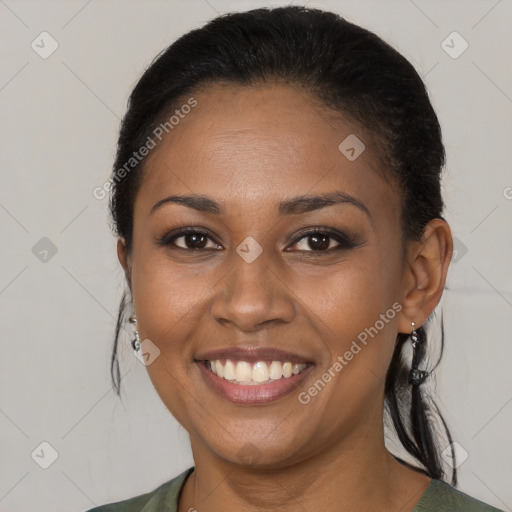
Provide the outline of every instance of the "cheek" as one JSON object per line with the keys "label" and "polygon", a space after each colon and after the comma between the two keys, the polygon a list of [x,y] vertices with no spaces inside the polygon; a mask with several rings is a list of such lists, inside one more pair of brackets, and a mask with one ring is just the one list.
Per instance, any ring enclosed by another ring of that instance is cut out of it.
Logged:
{"label": "cheek", "polygon": [[349,404],[357,409],[361,403],[376,398],[376,391],[382,387],[392,355],[396,338],[396,324],[402,305],[397,301],[400,279],[400,264],[397,253],[392,246],[378,251],[370,248],[360,253],[360,257],[341,264],[336,270],[322,276],[318,274],[312,279],[302,278],[293,290],[302,298],[302,312],[316,327],[331,357],[319,378],[325,376],[331,397],[341,408]]}
{"label": "cheek", "polygon": [[134,304],[138,319],[141,335],[151,339],[167,351],[173,352],[183,348],[179,346],[184,336],[191,326],[196,325],[199,318],[204,315],[206,306],[204,300],[210,287],[208,274],[193,276],[188,272],[184,271],[163,261],[155,259],[147,259],[139,266],[134,265],[133,280]]}
{"label": "cheek", "polygon": [[195,401],[189,399],[194,393],[191,388],[190,377],[193,355],[193,344],[189,342],[197,337],[193,332],[207,312],[204,300],[205,294],[210,287],[207,275],[192,276],[158,257],[149,256],[145,259],[140,259],[133,267],[133,287],[134,303],[141,340],[149,339],[160,349],[159,355],[146,369],[154,387],[163,402],[178,422],[188,429],[195,423],[200,423],[200,418],[195,418]]}
{"label": "cheek", "polygon": [[366,327],[374,324],[382,313],[391,308],[398,296],[399,270],[393,254],[388,254],[388,258],[381,257],[379,251],[367,248],[357,256],[330,268],[317,269],[308,276],[306,269],[295,281],[290,278],[287,282],[299,298],[305,313],[312,312],[311,321],[318,323],[319,319],[324,326],[327,337],[340,336],[344,339],[357,334]]}

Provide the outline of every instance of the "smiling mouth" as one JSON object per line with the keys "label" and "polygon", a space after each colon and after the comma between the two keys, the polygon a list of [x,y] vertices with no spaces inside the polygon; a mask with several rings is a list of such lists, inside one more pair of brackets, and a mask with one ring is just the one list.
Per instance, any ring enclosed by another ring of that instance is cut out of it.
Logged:
{"label": "smiling mouth", "polygon": [[261,385],[270,384],[277,381],[288,379],[302,372],[308,367],[309,363],[293,363],[289,361],[260,361],[252,362],[240,360],[221,359],[215,360],[205,360],[204,363],[208,370],[219,377],[231,383],[242,385]]}
{"label": "smiling mouth", "polygon": [[194,360],[199,370],[202,379],[208,388],[221,397],[236,405],[262,405],[278,401],[288,396],[305,381],[316,365],[311,355],[301,354],[268,346],[250,345],[246,344],[222,348],[196,354]]}
{"label": "smiling mouth", "polygon": [[314,369],[314,363],[282,361],[276,360],[268,361],[256,360],[251,362],[243,360],[229,359],[195,359],[205,384],[218,395],[236,405],[265,405],[283,399],[291,394],[306,379],[308,374]]}

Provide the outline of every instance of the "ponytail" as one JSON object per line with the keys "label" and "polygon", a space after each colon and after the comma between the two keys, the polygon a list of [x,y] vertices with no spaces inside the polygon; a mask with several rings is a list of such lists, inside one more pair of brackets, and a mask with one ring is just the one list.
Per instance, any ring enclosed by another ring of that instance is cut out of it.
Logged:
{"label": "ponytail", "polygon": [[[400,441],[406,450],[410,454],[425,468],[420,471],[435,479],[443,479],[445,472],[442,465],[439,446],[436,442],[436,418],[440,421],[451,450],[452,466],[451,482],[452,486],[457,486],[457,476],[454,451],[451,435],[444,419],[436,404],[420,385],[410,384],[409,379],[410,366],[406,363],[404,355],[404,347],[410,338],[408,334],[399,333],[397,339],[391,363],[386,377],[385,390],[386,403],[392,419],[394,428]],[[424,362],[427,351],[427,339],[426,328],[422,326],[416,330],[418,338],[416,349],[417,364],[421,367]],[[439,363],[444,347],[444,325],[441,317],[441,352],[438,362],[428,373],[432,373]]]}

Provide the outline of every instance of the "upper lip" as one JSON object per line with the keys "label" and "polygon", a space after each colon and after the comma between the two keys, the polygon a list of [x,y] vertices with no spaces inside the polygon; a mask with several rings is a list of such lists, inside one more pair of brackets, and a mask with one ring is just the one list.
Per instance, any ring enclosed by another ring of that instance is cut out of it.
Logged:
{"label": "upper lip", "polygon": [[286,361],[294,363],[313,363],[310,358],[294,353],[271,347],[250,346],[248,347],[228,347],[199,353],[195,357],[195,361],[207,360],[211,361],[221,359],[240,360],[249,362],[266,361]]}

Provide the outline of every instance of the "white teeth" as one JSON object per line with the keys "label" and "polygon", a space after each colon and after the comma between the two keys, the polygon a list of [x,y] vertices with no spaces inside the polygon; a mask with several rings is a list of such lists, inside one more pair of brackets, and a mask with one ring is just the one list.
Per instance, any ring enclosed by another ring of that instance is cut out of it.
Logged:
{"label": "white teeth", "polygon": [[269,378],[269,368],[265,362],[256,362],[252,369],[252,380],[259,382],[266,382]]}
{"label": "white teeth", "polygon": [[225,364],[224,369],[224,378],[228,380],[234,380],[236,379],[235,366],[232,361],[228,359]]}
{"label": "white teeth", "polygon": [[269,364],[264,361],[259,361],[252,364],[245,361],[234,361],[227,359],[224,364],[220,360],[210,361],[208,366],[211,371],[217,375],[227,380],[248,385],[256,385],[262,383],[267,383],[284,378],[289,378],[293,375],[296,375],[306,368],[307,365],[303,363],[293,363],[289,362],[273,361]]}
{"label": "white teeth", "polygon": [[[252,371],[250,363],[243,361],[239,361],[236,366],[235,371],[235,377],[238,382],[250,381],[252,376]],[[216,361],[219,362],[221,361]]]}
{"label": "white teeth", "polygon": [[295,375],[299,373],[303,369],[301,365],[296,363],[294,365],[293,363],[292,373]]}
{"label": "white teeth", "polygon": [[219,377],[224,377],[224,370],[220,360],[217,360],[215,363],[216,372]]}
{"label": "white teeth", "polygon": [[270,366],[269,371],[269,373],[270,379],[275,380],[279,379],[283,376],[282,371],[282,365],[281,363],[277,361],[273,361]]}

